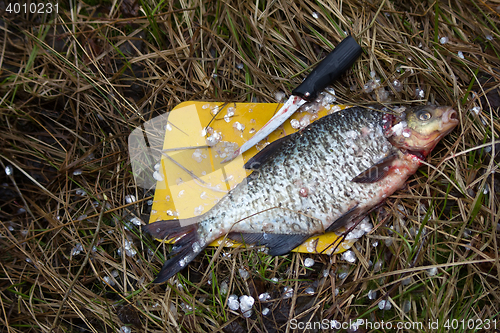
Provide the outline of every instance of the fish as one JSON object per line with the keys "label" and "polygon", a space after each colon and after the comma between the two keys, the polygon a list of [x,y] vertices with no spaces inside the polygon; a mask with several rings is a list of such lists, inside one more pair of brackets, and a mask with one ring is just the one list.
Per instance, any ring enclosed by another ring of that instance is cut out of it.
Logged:
{"label": "fish", "polygon": [[452,107],[427,105],[415,107],[402,107],[393,113],[382,112],[380,107],[354,107],[322,117],[300,131],[281,138],[271,143],[245,163],[245,168],[253,171],[246,179],[230,191],[211,209],[202,215],[186,219],[153,222],[142,227],[144,231],[157,239],[174,240],[172,251],[153,283],[163,283],[187,266],[210,243],[223,236],[235,241],[267,247],[270,256],[285,255],[312,236],[339,229],[344,226],[359,222],[383,203],[386,198],[405,185],[408,178],[413,175],[438,142],[459,124],[456,111]]}

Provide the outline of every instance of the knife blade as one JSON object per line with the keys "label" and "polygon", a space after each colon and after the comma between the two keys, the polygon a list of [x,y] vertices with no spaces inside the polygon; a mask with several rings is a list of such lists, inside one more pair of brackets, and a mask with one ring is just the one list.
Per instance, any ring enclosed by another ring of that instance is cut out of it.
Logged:
{"label": "knife blade", "polygon": [[292,91],[292,95],[289,98],[272,118],[251,138],[232,154],[222,161],[222,163],[227,163],[246,151],[265,138],[288,119],[294,112],[307,102],[313,101],[317,96],[327,85],[331,83],[352,66],[356,59],[360,56],[362,49],[352,36],[348,36],[331,52],[319,63],[300,85]]}

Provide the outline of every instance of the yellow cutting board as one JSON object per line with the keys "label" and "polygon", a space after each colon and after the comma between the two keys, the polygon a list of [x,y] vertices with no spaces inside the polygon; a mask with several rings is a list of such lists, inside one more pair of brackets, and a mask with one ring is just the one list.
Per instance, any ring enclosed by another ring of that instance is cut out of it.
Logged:
{"label": "yellow cutting board", "polygon": [[[150,223],[161,220],[184,219],[200,215],[210,210],[228,191],[241,182],[252,172],[244,169],[244,164],[268,144],[280,138],[298,131],[302,127],[332,112],[346,108],[348,106],[322,106],[317,113],[297,112],[281,126],[267,137],[267,141],[261,142],[231,162],[222,164],[222,160],[249,139],[278,111],[282,104],[274,103],[231,103],[209,102],[184,102],[175,107],[168,115],[168,123],[165,127],[165,134],[161,162],[156,168],[156,187],[150,219]],[[293,251],[307,253],[323,253],[330,254],[343,252],[351,247],[356,240],[343,241],[338,247],[343,230],[312,237]],[[240,246],[241,244],[226,240],[224,246]],[[223,238],[209,245],[220,246]],[[218,144],[212,145],[219,140]]]}

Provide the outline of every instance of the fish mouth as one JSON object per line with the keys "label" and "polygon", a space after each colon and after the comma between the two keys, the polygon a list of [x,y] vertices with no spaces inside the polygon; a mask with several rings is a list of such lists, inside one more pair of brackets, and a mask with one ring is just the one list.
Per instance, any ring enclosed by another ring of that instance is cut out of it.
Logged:
{"label": "fish mouth", "polygon": [[[439,130],[432,133],[429,138],[430,140],[429,144],[433,144],[431,149],[445,136],[451,132],[459,123],[458,117],[458,113],[454,109],[450,107],[441,107],[444,111],[441,118],[441,121]],[[432,138],[432,134],[436,135]]]}
{"label": "fish mouth", "polygon": [[442,124],[442,129],[448,134],[459,122],[458,118],[458,114],[453,108],[449,107],[444,107],[445,109],[442,116],[442,121],[441,126]]}

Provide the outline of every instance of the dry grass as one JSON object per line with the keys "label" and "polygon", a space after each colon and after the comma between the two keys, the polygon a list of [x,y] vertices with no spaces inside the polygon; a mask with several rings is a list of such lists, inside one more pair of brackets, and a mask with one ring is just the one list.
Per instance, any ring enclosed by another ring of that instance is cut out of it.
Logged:
{"label": "dry grass", "polygon": [[[0,171],[0,332],[65,332],[113,332],[125,325],[138,332],[292,332],[291,319],[305,321],[362,319],[424,323],[424,331],[432,331],[427,323],[440,320],[438,331],[446,331],[445,320],[497,320],[500,301],[500,265],[498,253],[498,164],[484,148],[499,136],[500,10],[498,1],[441,1],[435,2],[349,1],[204,1],[190,0],[136,3],[132,0],[117,0],[95,5],[76,2],[59,2],[59,15],[4,14],[0,31],[0,167],[12,166],[13,176]],[[207,250],[178,277],[178,283],[159,286],[149,285],[162,262],[148,250],[156,247],[128,222],[132,216],[147,216],[151,194],[135,187],[128,158],[127,138],[132,129],[186,100],[244,101],[274,102],[274,91],[292,91],[312,65],[324,57],[342,38],[344,31],[352,31],[366,50],[352,70],[334,85],[341,103],[360,104],[373,102],[378,96],[361,90],[373,71],[391,95],[394,104],[421,104],[429,102],[456,107],[462,124],[439,144],[428,161],[410,181],[407,188],[390,197],[384,214],[372,216],[376,230],[356,245],[357,263],[349,264],[338,257],[314,256],[316,263],[311,269],[303,266],[304,255],[296,254],[274,258],[256,250]],[[226,307],[227,297],[219,288],[225,280],[231,294],[256,296],[267,290],[273,298],[267,303],[256,302],[253,316],[248,319]],[[137,253],[134,257],[116,251],[130,240]],[[380,311],[377,304],[384,299],[392,302],[391,310]],[[283,299],[284,286],[294,288],[293,298]],[[125,195],[135,195],[139,201],[125,205]],[[399,92],[390,83],[396,78],[404,85]],[[251,276],[245,281],[238,271],[246,268]],[[376,299],[367,299],[368,290],[378,290]],[[83,245],[81,254],[70,254],[78,243]],[[317,291],[313,296],[303,293],[310,285]],[[479,116],[469,110],[475,106],[482,107]],[[104,282],[105,277],[113,277],[114,287]],[[260,313],[265,306],[271,310],[266,317]],[[424,90],[424,97],[417,96],[416,88]],[[440,37],[449,37],[448,43],[440,44]],[[348,273],[342,280],[338,273]]]}

